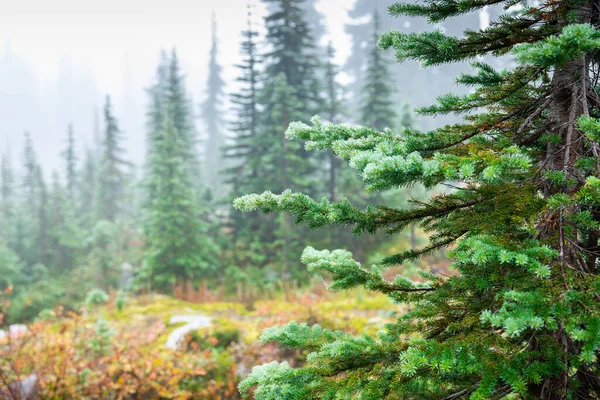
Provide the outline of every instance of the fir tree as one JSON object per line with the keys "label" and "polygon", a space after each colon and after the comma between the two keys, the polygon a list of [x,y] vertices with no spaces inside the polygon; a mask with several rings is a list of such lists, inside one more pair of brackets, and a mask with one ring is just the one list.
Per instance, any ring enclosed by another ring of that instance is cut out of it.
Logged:
{"label": "fir tree", "polygon": [[[199,186],[200,176],[200,166],[196,149],[197,144],[197,140],[190,103],[185,87],[185,80],[180,68],[179,61],[175,49],[173,49],[170,57],[163,103],[163,118],[166,118],[167,109],[171,114],[172,122],[184,143],[183,147],[186,149],[185,160],[186,169],[193,178],[194,185]],[[164,129],[164,119],[159,129]]]}
{"label": "fir tree", "polygon": [[61,185],[59,174],[55,172],[52,178],[52,186],[49,195],[49,224],[52,228],[49,233],[50,241],[49,247],[52,257],[52,261],[49,265],[58,267],[60,272],[69,271],[75,267],[75,262],[77,255],[77,250],[81,248],[83,244],[81,239],[82,235],[77,225],[73,205],[68,188]]}
{"label": "fir tree", "polygon": [[2,154],[0,161],[0,242],[9,247],[14,247],[15,220],[16,200],[15,178],[13,169],[9,155],[9,152]]}
{"label": "fir tree", "polygon": [[119,128],[117,120],[113,114],[110,96],[107,96],[104,111],[104,121],[105,125],[102,143],[102,150],[99,168],[97,213],[100,218],[113,222],[116,220],[124,204],[122,204],[126,182],[127,173],[126,168],[130,165],[124,158],[125,151],[122,145],[122,133]]}
{"label": "fir tree", "polygon": [[[247,28],[241,32],[242,37],[241,48],[242,61],[237,67],[240,75],[236,78],[240,85],[239,91],[231,95],[234,117],[231,124],[231,130],[234,135],[231,139],[231,144],[223,147],[223,158],[228,159],[231,166],[224,171],[230,190],[228,201],[232,200],[248,191],[247,185],[256,180],[259,162],[254,156],[260,151],[257,135],[260,126],[258,96],[259,88],[259,69],[260,63],[257,51],[256,39],[258,35],[253,26],[251,10],[248,6]],[[243,241],[247,244],[251,241],[255,231],[256,218],[246,218],[238,210],[230,210],[229,221],[233,235],[232,245],[239,246]],[[245,259],[248,254],[248,245],[245,250],[233,251],[237,265],[249,264]]]}
{"label": "fir tree", "polygon": [[[360,92],[365,85],[367,61],[372,50],[373,22],[371,18],[376,11],[381,17],[380,22],[380,32],[385,32],[393,29],[405,33],[419,32],[426,30],[447,30],[454,34],[458,34],[457,30],[475,29],[479,27],[479,13],[466,13],[450,21],[436,21],[435,26],[427,26],[427,21],[410,16],[389,16],[386,9],[392,1],[374,0],[357,0],[349,14],[351,20],[345,28],[351,39],[352,45],[352,51],[343,70],[353,79],[347,87],[351,94],[349,107],[354,110],[360,110]],[[437,66],[433,68],[423,68],[416,62],[394,64],[389,66],[389,70],[398,90],[393,99],[398,102],[403,102],[409,93],[411,103],[416,105],[429,104],[439,96],[449,91],[456,91],[456,86],[453,80],[446,78],[467,71],[469,66],[465,63],[458,65],[447,65],[442,69]],[[441,126],[446,123],[459,121],[455,115],[445,115],[432,119],[425,119],[422,123],[436,127]]]}
{"label": "fir tree", "polygon": [[[316,176],[316,158],[310,156],[301,144],[287,141],[283,134],[287,125],[293,120],[308,120],[322,104],[316,70],[319,64],[314,54],[315,50],[313,39],[302,9],[303,0],[264,0],[268,4],[272,4],[272,11],[265,19],[269,51],[263,57],[265,68],[262,87],[258,97],[261,108],[260,128],[256,137],[257,150],[249,161],[250,168],[256,168],[256,176],[247,182],[247,189],[254,190],[259,187],[267,187],[275,191],[290,189],[324,193],[324,186],[317,185]],[[279,219],[270,219],[256,235],[265,246],[263,251],[269,255],[267,264],[278,265],[289,273],[292,258],[299,253],[297,237],[290,229],[290,220],[285,216]]]}
{"label": "fir tree", "polygon": [[[348,201],[319,203],[300,193],[250,195],[235,202],[243,210],[281,211],[293,214],[297,221],[315,227],[333,224],[353,225],[356,233],[373,233],[381,229],[395,235],[414,223],[431,234],[428,246],[382,259],[382,267],[394,266],[452,245],[451,257],[458,274],[452,278],[423,272],[419,282],[398,275],[393,281],[385,280],[379,270],[364,268],[345,250],[319,251],[308,247],[301,258],[312,272],[325,271],[332,274],[334,291],[361,286],[387,294],[396,303],[410,303],[415,307],[374,337],[364,335],[356,337],[315,326],[293,323],[263,332],[262,340],[309,351],[306,365],[298,370],[276,362],[256,368],[240,387],[244,392],[254,385],[256,399],[323,398],[407,399],[596,398],[600,395],[598,271],[599,173],[600,112],[596,82],[598,74],[595,52],[600,43],[593,1],[559,1],[537,8],[525,6],[519,14],[504,15],[481,32],[467,31],[463,37],[449,37],[438,31],[409,34],[389,32],[379,40],[382,47],[395,49],[398,60],[416,60],[425,66],[442,65],[490,55],[515,54],[518,64],[513,70],[499,72],[480,62],[473,63],[474,73],[461,75],[457,81],[472,88],[470,94],[441,96],[437,105],[418,110],[425,115],[470,112],[464,122],[425,133],[410,128],[401,135],[366,127],[334,126],[315,119],[312,125],[293,123],[288,130],[288,138],[305,140],[309,149],[332,149],[358,171],[371,191],[383,191],[420,183],[430,189],[445,182],[456,188],[450,193],[442,193],[404,209],[385,207],[356,208]],[[432,24],[476,10],[495,1],[450,3],[443,0],[390,5],[391,14],[427,18]]]}
{"label": "fir tree", "polygon": [[148,134],[147,139],[148,143],[153,140],[153,136],[159,134],[164,124],[165,108],[167,89],[167,84],[169,77],[169,59],[167,54],[163,49],[160,54],[159,64],[156,71],[155,81],[151,87],[146,90],[149,98],[150,104],[149,110],[146,114],[147,120],[146,126]]}
{"label": "fir tree", "polygon": [[22,169],[21,186],[23,191],[24,199],[27,205],[31,210],[35,208],[37,175],[37,159],[31,138],[29,132],[24,132],[24,146],[22,156]]}
{"label": "fir tree", "polygon": [[95,221],[95,217],[94,213],[97,207],[96,205],[98,193],[97,194],[98,178],[98,158],[94,151],[88,148],[85,153],[79,174],[81,178],[78,184],[78,199],[77,208],[83,227],[92,227]]}
{"label": "fir tree", "polygon": [[213,192],[213,196],[220,198],[223,193],[220,174],[224,168],[221,150],[224,144],[223,123],[221,118],[224,95],[224,89],[225,83],[222,77],[222,68],[218,62],[218,51],[217,24],[215,15],[213,13],[212,22],[212,45],[209,58],[208,77],[206,89],[206,97],[201,107],[201,113],[205,126],[207,139],[204,147],[205,151],[205,155],[204,159],[205,163],[204,173],[207,187]]}
{"label": "fir tree", "polygon": [[[147,91],[149,99],[149,108],[146,114],[146,131],[147,129],[146,142],[147,146],[153,145],[160,136],[164,124],[167,102],[166,98],[167,92],[167,85],[169,73],[169,59],[166,52],[162,50],[160,55],[160,59],[156,74],[155,81],[151,87]],[[145,201],[147,202],[154,197],[154,189],[148,177],[149,173],[148,166],[150,155],[155,148],[149,147],[146,159],[144,182],[145,195],[146,195]]]}
{"label": "fir tree", "polygon": [[377,44],[380,32],[380,18],[377,10],[373,16],[373,35],[368,56],[364,85],[362,89],[361,114],[360,123],[378,130],[382,130],[386,128],[394,128],[396,117],[392,95],[393,80],[388,67],[389,62],[385,59],[384,54]]}
{"label": "fir tree", "polygon": [[38,163],[36,153],[30,135],[27,131],[24,138],[24,146],[22,154],[22,171],[20,201],[16,226],[15,246],[19,256],[30,265],[37,263],[45,264],[47,257],[47,232],[48,228],[47,213],[47,190],[42,171]]}
{"label": "fir tree", "polygon": [[77,184],[77,158],[75,152],[75,140],[74,136],[73,127],[70,123],[68,127],[67,138],[67,145],[65,149],[62,154],[65,166],[65,171],[66,187],[71,201],[73,201],[75,197],[75,191]]}
{"label": "fir tree", "polygon": [[177,130],[169,109],[162,133],[152,146],[155,150],[149,156],[150,181],[156,193],[150,201],[146,215],[147,255],[145,261],[146,272],[153,283],[153,288],[166,292],[178,279],[195,281],[210,276],[217,266],[215,245],[200,217],[200,211],[197,207],[197,198],[191,176],[186,172],[187,138]]}
{"label": "fir tree", "polygon": [[49,248],[48,247],[48,234],[50,229],[48,215],[48,191],[40,165],[36,165],[35,172],[35,187],[36,199],[34,213],[36,218],[34,227],[34,248],[38,258],[38,262],[43,265],[47,266]]}
{"label": "fir tree", "polygon": [[116,281],[115,276],[116,268],[119,264],[116,255],[118,248],[116,237],[118,236],[117,227],[109,221],[105,220],[99,220],[92,228],[89,236],[87,239],[89,251],[86,258],[87,274],[95,284],[95,288],[104,288],[115,287]]}

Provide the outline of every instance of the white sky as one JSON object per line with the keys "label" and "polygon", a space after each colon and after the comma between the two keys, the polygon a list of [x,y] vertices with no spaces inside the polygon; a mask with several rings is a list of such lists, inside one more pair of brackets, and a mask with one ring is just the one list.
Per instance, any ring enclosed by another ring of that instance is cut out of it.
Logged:
{"label": "white sky", "polygon": [[[196,104],[201,100],[207,71],[212,13],[216,13],[220,46],[220,59],[226,81],[232,81],[237,71],[233,66],[238,60],[239,54],[240,31],[245,27],[248,0],[0,0],[0,64],[8,53],[13,53],[26,62],[42,88],[52,88],[58,80],[62,65],[69,65],[74,75],[82,71],[93,78],[99,97],[94,103],[101,103],[105,93],[113,95],[116,111],[126,129],[137,133],[127,141],[133,157],[138,164],[143,153],[143,137],[138,137],[142,128],[145,103],[143,88],[150,85],[156,66],[160,49],[176,47]],[[50,115],[47,122],[22,120],[22,126],[2,123],[5,118],[0,117],[0,150],[9,142],[15,156],[20,153],[22,130],[30,129],[42,162],[51,167],[57,167],[58,152],[61,148],[67,121],[58,121]],[[318,7],[326,16],[329,32],[337,48],[337,62],[343,62],[350,52],[349,44],[344,32],[344,25],[348,20],[347,11],[352,8],[354,0],[321,0]],[[0,75],[0,96],[18,96],[14,88],[8,93],[10,77]],[[131,89],[128,113],[135,112],[135,119],[123,114],[120,103]],[[52,110],[57,94],[42,99],[38,107],[44,110]],[[255,14],[258,23],[264,12],[262,3],[254,0],[257,4]],[[76,103],[91,100],[79,98],[76,91],[68,101]],[[69,117],[74,120],[91,120],[91,115]],[[40,123],[47,128],[45,132],[33,131]],[[81,135],[89,141],[88,126]]]}

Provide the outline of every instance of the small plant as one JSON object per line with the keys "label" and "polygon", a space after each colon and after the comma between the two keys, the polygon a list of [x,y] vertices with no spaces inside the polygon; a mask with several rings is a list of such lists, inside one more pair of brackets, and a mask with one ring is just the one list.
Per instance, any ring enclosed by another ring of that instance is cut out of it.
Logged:
{"label": "small plant", "polygon": [[115,305],[118,311],[118,312],[122,312],[124,309],[127,303],[128,298],[127,297],[127,293],[122,291],[120,292],[119,292],[115,301]]}
{"label": "small plant", "polygon": [[85,300],[85,304],[88,306],[98,305],[105,304],[109,301],[109,295],[104,291],[100,289],[94,289],[89,292],[88,293]]}
{"label": "small plant", "polygon": [[54,315],[53,310],[47,308],[42,310],[38,313],[37,320],[46,320],[51,319]]}
{"label": "small plant", "polygon": [[88,345],[89,348],[94,354],[102,356],[106,356],[110,354],[110,350],[112,343],[112,338],[115,332],[110,326],[108,322],[104,319],[98,319],[95,324],[94,329],[95,335],[89,340]]}

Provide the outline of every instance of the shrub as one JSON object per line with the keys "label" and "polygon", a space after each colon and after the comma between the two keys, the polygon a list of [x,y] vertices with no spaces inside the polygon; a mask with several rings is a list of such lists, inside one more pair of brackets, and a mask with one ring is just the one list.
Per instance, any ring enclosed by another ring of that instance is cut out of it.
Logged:
{"label": "shrub", "polygon": [[100,289],[94,289],[89,292],[88,293],[85,300],[85,304],[88,306],[98,305],[105,304],[109,301],[109,295],[104,291]]}

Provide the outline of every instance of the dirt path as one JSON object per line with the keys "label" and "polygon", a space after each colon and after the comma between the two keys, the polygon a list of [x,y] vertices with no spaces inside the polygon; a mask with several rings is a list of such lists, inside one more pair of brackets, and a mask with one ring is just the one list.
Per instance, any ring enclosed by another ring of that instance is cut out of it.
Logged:
{"label": "dirt path", "polygon": [[170,349],[177,349],[180,343],[185,337],[186,334],[192,331],[207,327],[211,325],[210,318],[204,315],[175,315],[170,317],[169,324],[185,323],[186,324],[174,330],[168,337],[165,346]]}

